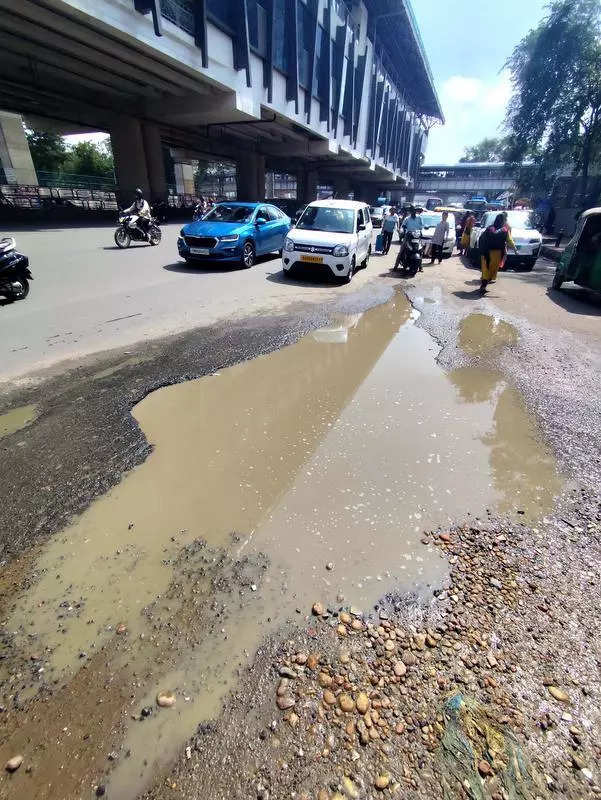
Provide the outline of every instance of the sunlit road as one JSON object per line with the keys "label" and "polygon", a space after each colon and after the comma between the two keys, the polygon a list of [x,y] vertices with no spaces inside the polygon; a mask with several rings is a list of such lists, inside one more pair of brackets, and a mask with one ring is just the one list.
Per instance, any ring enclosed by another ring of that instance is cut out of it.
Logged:
{"label": "sunlit road", "polygon": [[[324,299],[352,288],[336,285],[303,283],[284,279],[278,255],[261,259],[251,270],[220,266],[196,269],[189,268],[178,258],[176,240],[181,223],[163,226],[163,241],[159,247],[137,244],[126,250],[118,250],[113,243],[114,226],[62,227],[17,232],[9,231],[17,239],[17,248],[29,256],[34,280],[26,300],[0,306],[0,380],[23,374],[65,359],[188,329],[236,315],[245,315],[264,309],[280,308],[298,300]],[[355,276],[352,287],[367,281],[374,271],[374,267]]]}

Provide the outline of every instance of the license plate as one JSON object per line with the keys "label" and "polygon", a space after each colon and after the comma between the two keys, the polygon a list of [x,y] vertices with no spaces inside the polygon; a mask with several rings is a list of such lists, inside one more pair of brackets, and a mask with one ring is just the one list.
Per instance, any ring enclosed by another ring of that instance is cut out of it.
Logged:
{"label": "license plate", "polygon": [[301,255],[301,261],[306,262],[315,263],[319,263],[319,264],[323,263],[323,257],[319,256],[309,255]]}
{"label": "license plate", "polygon": [[210,253],[210,249],[206,248],[202,248],[190,247],[190,253],[194,255],[201,255],[208,256]]}

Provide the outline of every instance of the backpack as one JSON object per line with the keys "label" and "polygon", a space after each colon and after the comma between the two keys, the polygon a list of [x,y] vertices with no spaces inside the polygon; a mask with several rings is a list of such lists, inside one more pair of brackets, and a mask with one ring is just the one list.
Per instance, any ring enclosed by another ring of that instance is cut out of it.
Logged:
{"label": "backpack", "polygon": [[488,262],[490,250],[499,250],[504,251],[507,238],[507,231],[503,229],[495,230],[490,227],[484,230],[480,236],[478,242],[478,248],[481,254],[485,256]]}

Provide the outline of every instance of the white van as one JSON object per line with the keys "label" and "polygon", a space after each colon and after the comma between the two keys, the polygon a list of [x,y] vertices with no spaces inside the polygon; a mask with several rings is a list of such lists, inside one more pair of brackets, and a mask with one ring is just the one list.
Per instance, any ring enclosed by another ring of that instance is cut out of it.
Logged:
{"label": "white van", "polygon": [[307,267],[319,265],[335,276],[350,281],[356,269],[366,267],[372,250],[372,224],[368,205],[362,202],[345,200],[328,199],[313,202],[308,205],[294,228],[290,230],[285,240],[282,256],[283,271],[286,275],[295,272],[301,275]]}

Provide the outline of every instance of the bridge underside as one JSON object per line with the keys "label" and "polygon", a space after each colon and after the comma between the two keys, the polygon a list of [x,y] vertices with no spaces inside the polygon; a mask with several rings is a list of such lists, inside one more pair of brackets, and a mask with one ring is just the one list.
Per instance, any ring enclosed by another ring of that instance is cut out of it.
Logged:
{"label": "bridge underside", "polygon": [[402,188],[409,184],[392,167],[357,151],[354,141],[341,142],[318,133],[289,114],[285,103],[286,113],[262,103],[245,87],[252,68],[228,70],[243,88],[229,89],[224,77],[227,70],[216,64],[204,72],[198,68],[205,55],[198,49],[198,64],[190,63],[190,45],[182,41],[187,37],[174,27],[169,39],[170,53],[157,57],[149,18],[136,13],[136,24],[145,26],[144,35],[134,42],[130,33],[120,29],[120,13],[128,23],[133,13],[121,0],[113,0],[113,17],[105,21],[99,17],[91,27],[89,16],[75,7],[91,6],[84,0],[70,4],[62,0],[20,1],[0,0],[0,108],[23,115],[32,124],[68,132],[99,130],[110,132],[120,188],[128,193],[137,185],[158,196],[166,192],[166,183],[161,148],[165,145],[198,158],[227,159],[238,163],[240,196],[253,196],[261,185],[261,174],[267,168],[301,175],[301,185],[311,187],[317,179],[351,190],[376,194],[384,187]]}

